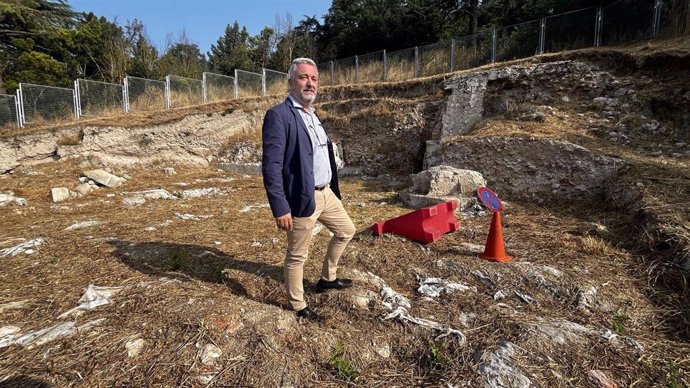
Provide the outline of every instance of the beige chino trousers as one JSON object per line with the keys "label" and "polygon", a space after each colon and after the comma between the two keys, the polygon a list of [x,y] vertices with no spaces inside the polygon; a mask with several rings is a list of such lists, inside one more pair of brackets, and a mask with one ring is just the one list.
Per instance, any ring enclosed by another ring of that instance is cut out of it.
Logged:
{"label": "beige chino trousers", "polygon": [[308,255],[310,242],[312,237],[312,231],[317,220],[334,234],[329,243],[322,267],[321,278],[330,281],[335,280],[339,260],[345,248],[356,232],[355,226],[340,201],[330,188],[326,188],[320,191],[315,191],[315,197],[316,205],[314,213],[308,217],[293,217],[293,229],[287,232],[288,245],[284,268],[284,278],[289,302],[294,310],[298,311],[303,309],[307,306],[304,299],[303,276],[303,267]]}

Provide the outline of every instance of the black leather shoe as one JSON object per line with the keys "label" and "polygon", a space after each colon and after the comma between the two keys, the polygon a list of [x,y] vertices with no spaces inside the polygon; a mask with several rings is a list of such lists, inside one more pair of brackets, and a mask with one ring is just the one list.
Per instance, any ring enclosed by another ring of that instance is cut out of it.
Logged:
{"label": "black leather shoe", "polygon": [[353,283],[351,279],[337,279],[333,281],[328,281],[321,279],[317,282],[316,287],[317,292],[323,292],[329,289],[335,289],[340,290],[351,287]]}
{"label": "black leather shoe", "polygon": [[298,318],[302,318],[314,321],[322,321],[320,320],[324,319],[315,312],[306,306],[304,309],[297,311],[296,315],[297,315]]}

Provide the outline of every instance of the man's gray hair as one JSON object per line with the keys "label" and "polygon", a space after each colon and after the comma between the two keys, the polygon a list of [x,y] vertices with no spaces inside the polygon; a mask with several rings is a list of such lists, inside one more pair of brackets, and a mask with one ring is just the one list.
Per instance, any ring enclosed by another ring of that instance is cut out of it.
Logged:
{"label": "man's gray hair", "polygon": [[317,67],[316,63],[311,59],[302,57],[304,58],[297,58],[293,60],[289,68],[288,75],[288,79],[292,79],[295,74],[297,66],[301,64],[306,64],[311,65],[315,67]]}

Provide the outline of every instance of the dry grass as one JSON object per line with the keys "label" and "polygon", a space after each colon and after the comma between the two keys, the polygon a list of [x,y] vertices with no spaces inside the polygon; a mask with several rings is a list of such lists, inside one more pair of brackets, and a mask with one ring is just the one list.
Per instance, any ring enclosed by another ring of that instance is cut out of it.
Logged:
{"label": "dry grass", "polygon": [[[199,377],[208,374],[216,385],[425,385],[439,382],[479,384],[473,353],[494,347],[499,340],[514,340],[522,349],[517,364],[536,383],[547,386],[561,385],[553,370],[576,386],[586,385],[588,369],[604,369],[623,386],[690,382],[690,368],[685,357],[690,348],[663,329],[663,314],[644,296],[644,267],[634,253],[617,245],[628,230],[618,213],[587,204],[541,207],[510,202],[502,218],[507,249],[516,262],[499,265],[477,259],[462,243],[484,244],[490,218],[462,216],[460,230],[426,246],[391,236],[373,237],[366,231],[372,223],[408,212],[397,203],[396,187],[384,181],[344,180],[344,202],[359,231],[343,258],[342,276],[356,277],[354,270],[375,273],[413,302],[413,314],[463,329],[469,341],[463,346],[451,336],[437,340],[434,331],[394,321],[381,321],[382,305],[366,309],[353,307],[352,297],[379,290],[361,279],[348,292],[315,294],[314,285],[329,236],[323,231],[313,239],[312,258],[306,262],[307,294],[310,305],[328,317],[324,324],[298,323],[287,309],[282,282],[283,234],[275,228],[268,208],[257,207],[242,213],[244,207],[266,203],[260,178],[224,174],[215,170],[175,167],[179,175],[168,176],[153,168],[113,171],[133,177],[123,188],[100,190],[87,197],[52,206],[45,193],[55,185],[74,186],[81,169],[72,161],[35,167],[0,181],[0,190],[11,188],[30,202],[27,208],[1,208],[3,223],[0,249],[17,243],[19,238],[43,237],[47,241],[34,254],[3,258],[0,305],[15,301],[26,301],[22,307],[0,312],[3,322],[33,331],[61,321],[56,316],[75,306],[87,284],[127,287],[113,301],[75,318],[78,325],[105,317],[97,328],[29,350],[14,346],[0,349],[0,376],[15,376],[15,381],[26,383],[29,378],[62,386],[128,385],[203,386]],[[538,335],[537,326],[566,319],[596,329],[623,331],[646,347],[643,357],[637,357],[630,348],[616,348],[597,336],[584,336],[562,347]],[[124,192],[162,187],[174,192],[192,188],[217,187],[227,192],[222,196],[179,200],[152,200],[130,209],[121,204]],[[437,301],[427,301],[416,292],[416,275],[436,276],[476,286],[479,292],[445,294]],[[577,308],[578,291],[594,284],[611,309],[586,314]],[[501,301],[510,308],[499,309],[492,295],[500,289],[521,291],[539,302],[529,306],[512,294]],[[213,365],[200,363],[201,349],[211,342],[224,352]],[[613,231],[607,240],[589,234],[588,222],[603,223]],[[141,355],[129,359],[125,344],[138,337],[146,341]],[[68,232],[63,229],[77,221],[100,220],[102,225]],[[470,272],[480,269],[496,281],[497,287],[487,287]],[[174,212],[213,216],[199,221],[185,221],[174,218]],[[392,354],[384,359],[375,351],[386,345]],[[539,269],[546,266],[562,272],[561,278]],[[463,327],[460,314],[477,314]],[[530,274],[530,268],[537,270],[543,278]]]}

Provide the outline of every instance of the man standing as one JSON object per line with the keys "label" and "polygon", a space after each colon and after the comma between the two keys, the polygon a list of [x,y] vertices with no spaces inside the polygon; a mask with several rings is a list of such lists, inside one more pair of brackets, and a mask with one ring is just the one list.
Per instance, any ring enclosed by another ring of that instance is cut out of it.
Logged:
{"label": "man standing", "polygon": [[330,289],[344,289],[352,286],[352,280],[336,278],[338,262],[346,246],[357,230],[341,203],[334,154],[330,140],[316,114],[313,105],[318,91],[318,70],[313,60],[299,57],[292,62],[288,74],[289,96],[284,102],[268,110],[265,116],[262,131],[263,152],[262,161],[262,172],[269,203],[277,226],[287,232],[287,250],[284,267],[284,278],[289,302],[299,318],[320,320],[320,316],[308,307],[304,299],[303,278],[303,267],[307,257],[313,228],[317,220],[329,229],[334,234],[329,243],[319,279],[316,286],[318,293]]}

